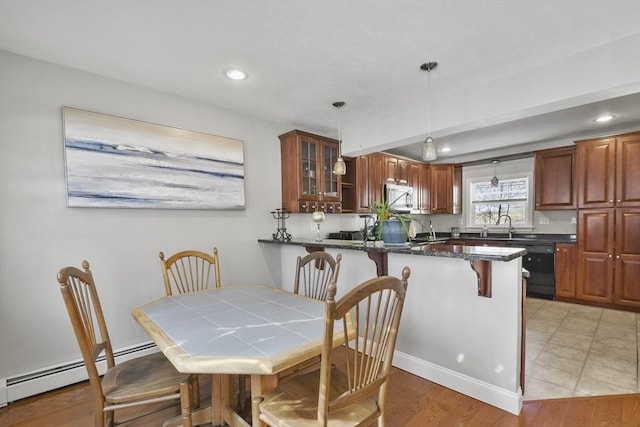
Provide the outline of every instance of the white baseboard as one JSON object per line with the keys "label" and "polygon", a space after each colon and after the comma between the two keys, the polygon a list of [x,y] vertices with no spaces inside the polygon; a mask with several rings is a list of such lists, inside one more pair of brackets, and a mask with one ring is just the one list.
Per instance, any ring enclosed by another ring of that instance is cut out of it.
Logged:
{"label": "white baseboard", "polygon": [[[83,381],[88,380],[88,375],[82,359],[77,359],[45,368],[6,378],[0,379],[0,408],[10,403],[31,396]],[[114,350],[114,355],[117,363],[159,351],[155,344],[148,342]],[[97,364],[99,372],[103,374],[106,369],[106,363],[103,356]]]}
{"label": "white baseboard", "polygon": [[501,409],[517,415],[520,413],[523,402],[523,397],[521,392],[515,393],[477,379],[412,356],[395,350],[393,362],[393,365],[399,368],[438,384],[464,394]]}

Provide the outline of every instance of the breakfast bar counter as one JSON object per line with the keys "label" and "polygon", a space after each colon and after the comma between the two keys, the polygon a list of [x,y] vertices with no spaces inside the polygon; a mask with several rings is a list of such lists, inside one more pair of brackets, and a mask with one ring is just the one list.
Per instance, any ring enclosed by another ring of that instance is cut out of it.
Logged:
{"label": "breakfast bar counter", "polygon": [[527,253],[525,248],[506,247],[450,245],[446,242],[412,243],[395,246],[381,246],[371,243],[326,239],[319,241],[311,239],[295,239],[283,241],[262,238],[259,242],[268,264],[273,265],[274,282],[281,283],[284,290],[293,290],[296,258],[311,252],[321,250],[342,258],[337,285],[339,297],[358,284],[377,275],[386,274],[398,277],[405,265],[411,268],[411,274],[393,362],[399,368],[517,415],[522,408],[523,390],[524,355],[522,256]]}

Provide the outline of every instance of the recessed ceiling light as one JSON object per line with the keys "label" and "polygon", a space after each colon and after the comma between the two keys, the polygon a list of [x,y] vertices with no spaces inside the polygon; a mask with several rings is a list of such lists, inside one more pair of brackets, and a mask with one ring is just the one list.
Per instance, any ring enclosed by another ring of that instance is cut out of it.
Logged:
{"label": "recessed ceiling light", "polygon": [[593,121],[600,123],[605,122],[607,122],[615,118],[615,116],[613,115],[608,114],[604,114],[594,119]]}
{"label": "recessed ceiling light", "polygon": [[451,150],[451,148],[449,147],[445,147],[447,146],[443,147],[439,150],[444,153],[452,151]]}
{"label": "recessed ceiling light", "polygon": [[225,76],[230,79],[235,80],[243,80],[247,78],[247,73],[241,70],[237,69],[229,69],[225,71]]}

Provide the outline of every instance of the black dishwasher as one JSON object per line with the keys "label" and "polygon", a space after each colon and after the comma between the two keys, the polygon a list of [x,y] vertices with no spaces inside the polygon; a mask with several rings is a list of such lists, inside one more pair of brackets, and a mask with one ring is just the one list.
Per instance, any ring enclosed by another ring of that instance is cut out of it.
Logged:
{"label": "black dishwasher", "polygon": [[530,275],[526,280],[527,284],[527,296],[554,300],[555,296],[555,275],[554,271],[555,247],[554,243],[545,244],[537,243],[531,244],[518,245],[527,249],[527,254],[522,257],[522,266],[529,271]]}

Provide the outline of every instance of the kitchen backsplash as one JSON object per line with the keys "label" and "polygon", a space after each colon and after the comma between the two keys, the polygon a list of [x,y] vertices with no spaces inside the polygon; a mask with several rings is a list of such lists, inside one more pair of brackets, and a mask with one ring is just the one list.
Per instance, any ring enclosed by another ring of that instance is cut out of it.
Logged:
{"label": "kitchen backsplash", "polygon": [[[576,211],[534,211],[534,229],[524,233],[557,234],[576,234],[576,224],[572,223],[576,216]],[[324,221],[320,227],[320,238],[326,238],[330,232],[347,231],[355,231],[364,228],[364,219],[357,214],[327,214]],[[316,225],[312,220],[312,214],[291,214],[286,221],[287,231],[295,238],[316,238]],[[452,227],[459,227],[463,233],[475,230],[468,230],[460,223],[461,215],[414,215],[416,219],[427,227],[431,221],[436,232],[450,232]],[[273,230],[270,230],[268,235],[276,231],[277,223],[273,220]],[[429,231],[419,226],[417,232],[426,232]]]}

